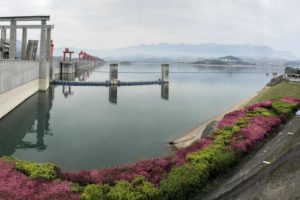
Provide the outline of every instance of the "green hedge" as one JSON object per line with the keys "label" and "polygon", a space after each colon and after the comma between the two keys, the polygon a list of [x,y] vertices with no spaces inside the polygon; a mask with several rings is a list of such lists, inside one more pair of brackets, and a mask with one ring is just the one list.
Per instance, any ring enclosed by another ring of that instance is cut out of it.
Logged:
{"label": "green hedge", "polygon": [[43,179],[50,180],[54,179],[58,177],[59,169],[57,166],[51,163],[37,163],[29,161],[20,160],[10,157],[4,157],[0,159],[2,159],[11,163],[15,164],[15,166],[17,170],[22,172],[30,177],[35,178],[39,178]]}
{"label": "green hedge", "polygon": [[293,115],[295,110],[297,109],[297,105],[293,104],[280,101],[274,101],[272,104],[272,109],[278,114],[282,114],[288,117],[292,116]]}
{"label": "green hedge", "polygon": [[174,168],[171,171],[161,182],[160,188],[162,196],[166,199],[175,200],[179,200],[186,199],[191,196],[196,192],[203,190],[209,176],[208,170],[209,166],[205,164],[199,164],[195,165],[187,164],[182,166]]}
{"label": "green hedge", "polygon": [[82,192],[80,200],[155,200],[162,199],[159,189],[155,188],[151,183],[147,182],[143,176],[139,176],[130,183],[126,181],[121,180],[117,182],[115,186],[101,185],[94,185],[96,184],[88,185],[86,186],[83,193]]}
{"label": "green hedge", "polygon": [[[106,185],[102,185],[90,184],[92,185],[87,185],[84,190],[82,194],[81,195],[80,199],[83,200],[101,200],[105,199],[105,191]],[[109,190],[109,185],[108,188]]]}
{"label": "green hedge", "polygon": [[270,116],[275,115],[277,114],[273,111],[269,109],[264,108],[261,108],[253,110],[247,112],[247,116],[249,117],[264,116]]}

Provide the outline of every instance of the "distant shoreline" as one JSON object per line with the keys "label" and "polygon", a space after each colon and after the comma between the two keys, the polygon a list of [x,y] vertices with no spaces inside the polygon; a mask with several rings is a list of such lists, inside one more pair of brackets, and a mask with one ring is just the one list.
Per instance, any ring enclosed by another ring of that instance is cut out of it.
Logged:
{"label": "distant shoreline", "polygon": [[262,67],[279,68],[284,68],[284,66],[279,66],[261,65],[225,65],[207,64],[199,64],[190,62],[186,62],[170,61],[157,61],[149,62],[135,61],[131,61],[127,63],[128,62],[123,63],[123,61],[120,61],[121,66],[122,64],[126,65],[131,64],[162,64],[166,63],[171,64],[183,64],[199,66],[204,67],[241,67],[239,68],[246,67]]}
{"label": "distant shoreline", "polygon": [[220,65],[214,64],[205,64],[189,63],[185,63],[187,64],[200,66],[211,67],[267,67],[263,65],[222,65],[218,64]]}

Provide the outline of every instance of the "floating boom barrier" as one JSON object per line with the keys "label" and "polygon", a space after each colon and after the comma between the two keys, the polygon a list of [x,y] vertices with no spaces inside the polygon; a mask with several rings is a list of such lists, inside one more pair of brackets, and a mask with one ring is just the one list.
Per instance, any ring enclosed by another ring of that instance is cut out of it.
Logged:
{"label": "floating boom barrier", "polygon": [[160,85],[164,83],[161,79],[154,81],[119,81],[115,82],[107,81],[97,82],[89,81],[85,82],[77,81],[69,81],[59,80],[55,80],[51,83],[54,85],[58,85],[77,86],[104,86],[108,87],[112,85],[119,86],[131,86],[150,85]]}

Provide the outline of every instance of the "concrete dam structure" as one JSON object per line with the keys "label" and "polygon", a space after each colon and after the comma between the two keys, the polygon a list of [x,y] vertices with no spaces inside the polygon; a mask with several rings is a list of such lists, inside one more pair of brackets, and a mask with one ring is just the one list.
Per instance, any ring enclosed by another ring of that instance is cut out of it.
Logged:
{"label": "concrete dam structure", "polygon": [[[9,22],[10,25],[0,25],[1,32],[0,49],[0,119],[2,118],[25,100],[34,94],[39,91],[47,91],[49,87],[50,82],[54,80],[57,66],[59,67],[65,61],[53,61],[52,56],[53,50],[53,46],[51,38],[51,31],[54,27],[54,25],[47,25],[47,21],[51,20],[49,15],[41,16],[22,16],[0,17],[0,22]],[[84,68],[96,65],[96,60],[93,60],[88,57],[89,59],[82,58],[76,62],[72,61],[68,62],[76,68]],[[27,40],[27,29],[40,29],[40,40]],[[17,57],[17,29],[22,29],[22,39],[21,56]],[[31,24],[25,25],[17,25],[19,21],[33,22],[40,21],[41,25],[35,25]],[[39,55],[36,61],[38,46],[39,44]],[[9,38],[7,38],[7,30],[10,30]]]}
{"label": "concrete dam structure", "polygon": [[[83,71],[90,70],[95,69],[95,68],[98,64],[103,62],[103,60],[97,57],[92,56],[83,51],[79,52],[78,59],[74,60],[72,60],[72,54],[75,53],[68,48],[64,48],[66,49],[63,52],[63,59],[61,60],[57,60],[53,61],[52,68],[53,69],[49,71],[52,76],[52,80],[63,80],[70,81],[75,80],[75,77],[80,77],[80,75],[85,72]],[[83,54],[85,56],[80,56]]]}
{"label": "concrete dam structure", "polygon": [[[2,118],[9,112],[29,97],[38,91],[46,91],[49,86],[50,50],[51,34],[51,26],[48,28],[46,22],[50,20],[50,16],[20,16],[16,17],[0,17],[0,21],[10,22],[10,26],[1,26],[1,49],[0,72],[0,118]],[[29,59],[30,60],[25,60],[25,50],[27,46],[27,28],[38,28],[41,30],[40,35],[40,45],[39,60],[37,61]],[[23,32],[22,37],[22,47],[21,58],[17,58],[16,53],[17,28],[22,28]],[[16,26],[18,21],[40,21],[42,25],[37,25],[33,27],[29,25]],[[10,37],[7,41],[6,34],[6,30],[10,28]]]}

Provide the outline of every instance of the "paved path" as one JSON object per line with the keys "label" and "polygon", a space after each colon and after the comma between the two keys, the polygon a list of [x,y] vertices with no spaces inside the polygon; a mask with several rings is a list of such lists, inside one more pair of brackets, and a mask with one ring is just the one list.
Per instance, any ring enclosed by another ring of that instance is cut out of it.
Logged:
{"label": "paved path", "polygon": [[[289,200],[300,199],[300,116],[295,116],[269,141],[258,150],[249,160],[233,169],[232,175],[229,175],[212,189],[203,199],[207,200],[218,199],[227,200],[225,199],[244,200]],[[193,199],[201,199],[197,197]]]}

